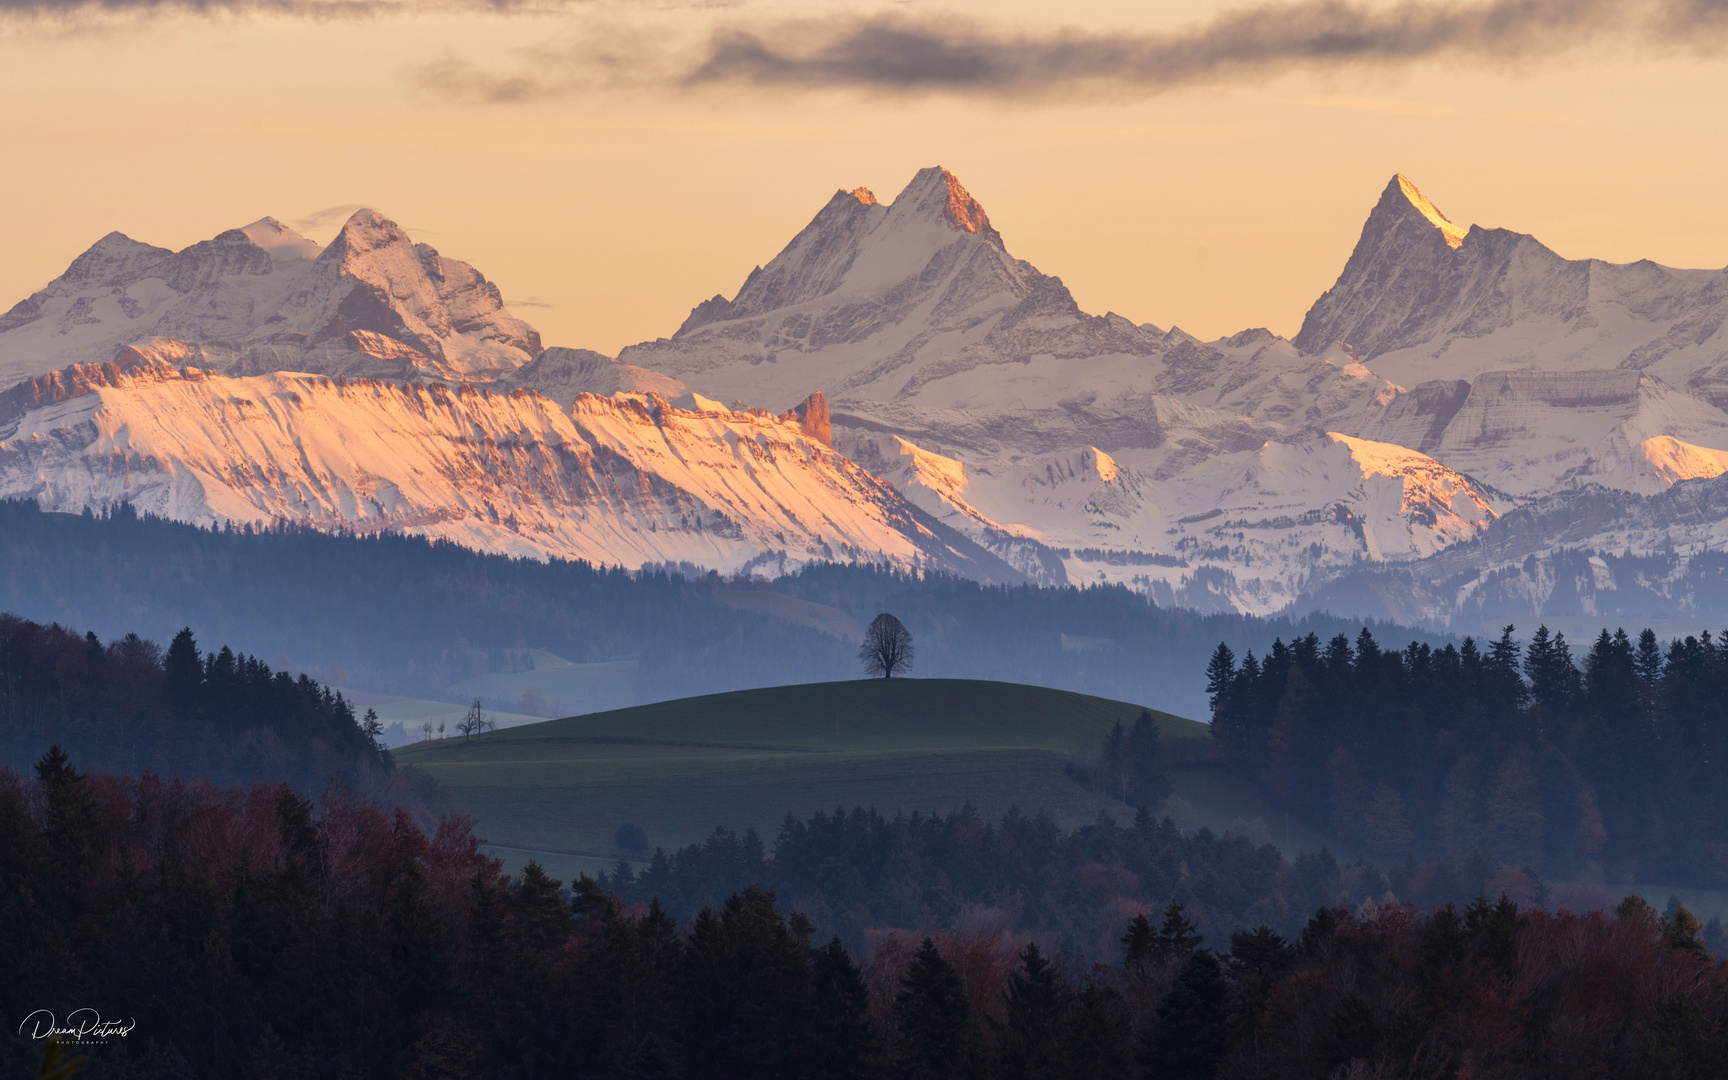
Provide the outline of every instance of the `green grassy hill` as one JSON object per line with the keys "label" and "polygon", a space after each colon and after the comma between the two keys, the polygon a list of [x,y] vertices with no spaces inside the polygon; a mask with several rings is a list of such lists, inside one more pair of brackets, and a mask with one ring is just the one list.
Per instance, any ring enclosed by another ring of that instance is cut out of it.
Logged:
{"label": "green grassy hill", "polygon": [[[1011,806],[1050,810],[1065,827],[1089,821],[1102,809],[1125,821],[1131,809],[1084,789],[1069,778],[1064,767],[1073,755],[1091,755],[1112,724],[1131,724],[1142,711],[1138,705],[1057,690],[999,682],[935,679],[851,681],[776,687],[677,700],[497,730],[467,742],[457,738],[411,745],[396,752],[400,762],[420,765],[451,789],[475,818],[479,830],[512,865],[532,856],[566,874],[615,859],[614,832],[625,821],[644,828],[651,844],[671,848],[700,840],[717,825],[758,828],[768,843],[788,811],[800,816],[842,805],[945,812],[969,802],[987,817],[998,817]],[[1179,769],[1169,811],[1185,827],[1260,827],[1274,843],[1313,847],[1316,839],[1299,828],[1292,834],[1268,811],[1257,789],[1208,766],[1212,748],[1207,725],[1155,712]]]}

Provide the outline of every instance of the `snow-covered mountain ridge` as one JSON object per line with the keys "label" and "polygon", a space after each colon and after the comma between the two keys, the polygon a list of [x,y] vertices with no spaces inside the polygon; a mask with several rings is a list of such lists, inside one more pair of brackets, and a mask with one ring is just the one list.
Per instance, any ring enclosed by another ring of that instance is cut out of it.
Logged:
{"label": "snow-covered mountain ridge", "polygon": [[1313,585],[1292,607],[1301,610],[1320,608],[1342,615],[1392,619],[1477,634],[1495,633],[1507,623],[1546,623],[1570,633],[1594,633],[1607,620],[1655,627],[1662,633],[1695,633],[1699,622],[1715,622],[1728,612],[1728,475],[1682,481],[1653,496],[1593,486],[1567,489],[1539,498],[1491,523],[1473,542],[1450,547],[1419,561],[1394,566],[1365,564]]}
{"label": "snow-covered mountain ridge", "polygon": [[[1543,559],[1559,544],[1649,552],[1714,536],[1708,501],[1676,518],[1649,508],[1728,471],[1727,273],[1563,259],[1527,235],[1454,223],[1404,175],[1387,184],[1335,286],[1317,301],[1293,341],[1257,328],[1205,343],[1178,329],[1082,310],[1060,279],[1016,258],[984,208],[949,171],[931,167],[886,203],[864,188],[837,191],[780,253],[749,273],[735,294],[700,302],[674,334],[610,356],[541,344],[478,272],[413,242],[380,214],[359,212],[326,250],[268,219],[175,254],[111,235],[0,321],[0,370],[31,376],[0,399],[0,429],[15,484],[67,505],[125,497],[199,521],[286,516],[330,525],[424,529],[490,549],[574,555],[612,563],[687,562],[727,569],[832,556],[972,567],[978,576],[1129,583],[1163,602],[1267,612],[1318,601],[1329,585],[1395,565],[1428,576],[1516,533]],[[764,424],[845,463],[795,468],[788,442],[753,489],[735,487],[721,447]],[[581,441],[594,463],[565,475],[453,445],[468,420],[410,421],[432,400],[480,413],[475,437],[560,461]],[[267,405],[287,389],[235,389],[269,440],[208,401],[215,368],[237,386],[272,371],[316,410]],[[649,415],[699,450],[666,465],[625,416]],[[108,480],[121,428],[150,447],[137,486]],[[693,509],[671,518],[610,492],[625,474]],[[360,375],[451,383],[376,391],[394,405],[361,406]],[[411,494],[366,502],[370,475]],[[302,466],[284,456],[296,438],[319,448]],[[713,512],[737,526],[736,538],[714,532]],[[138,413],[146,398],[175,424]],[[838,508],[870,504],[864,521]]]}
{"label": "snow-covered mountain ridge", "polygon": [[499,289],[466,263],[443,256],[426,244],[416,245],[398,226],[372,209],[354,212],[333,242],[324,249],[270,217],[175,252],[111,233],[78,257],[60,277],[0,316],[0,379],[41,375],[73,364],[105,361],[119,348],[161,337],[185,341],[196,347],[200,366],[240,374],[285,370],[402,378],[493,379],[526,363],[542,351],[538,333],[505,310]]}
{"label": "snow-covered mountain ridge", "polygon": [[[1507,312],[1515,330],[1555,309],[1540,248],[1512,235],[1455,225],[1403,175],[1388,184],[1338,285],[1319,301],[1295,342],[1255,329],[1212,342],[1116,316],[1083,313],[1059,280],[1012,256],[985,212],[949,172],[932,167],[886,205],[864,191],[839,191],[778,256],[751,272],[735,297],[705,300],[673,337],[625,349],[618,362],[668,373],[699,394],[777,404],[819,388],[834,396],[836,444],[932,512],[1035,576],[1057,551],[1072,580],[1123,580],[1170,598],[1227,574],[1232,606],[1271,611],[1359,561],[1416,560],[1474,535],[1499,512],[1556,488],[1595,484],[1648,493],[1722,468],[1716,447],[1728,447],[1728,415],[1692,390],[1690,376],[1577,361],[1554,369],[1490,350],[1460,378],[1440,379],[1412,367],[1395,374],[1359,343],[1408,333],[1442,303],[1469,309],[1443,326],[1451,350]],[[945,211],[950,196],[963,196],[972,230]],[[1477,263],[1493,268],[1489,283],[1457,279]]]}
{"label": "snow-covered mountain ridge", "polygon": [[813,560],[863,560],[910,568],[935,568],[990,580],[1019,580],[1019,575],[911,506],[891,488],[802,429],[799,421],[753,412],[679,410],[652,394],[580,395],[568,407],[527,389],[508,391],[285,373],[234,378],[140,356],[131,363],[74,368],[36,383],[57,390],[18,410],[22,387],[8,396],[0,442],[0,497],[32,497],[47,509],[73,512],[127,501],[145,511],[200,524],[289,521],[360,531],[396,530],[453,540],[482,550],[610,564],[687,563],[729,571],[761,567],[775,572]]}
{"label": "snow-covered mountain ridge", "polygon": [[1356,248],[1336,284],[1309,311],[1293,343],[1309,352],[1345,342],[1378,372],[1412,387],[1427,380],[1472,380],[1491,370],[1579,371],[1609,369],[1646,372],[1720,407],[1728,404],[1728,270],[1671,269],[1647,260],[1626,264],[1564,259],[1530,235],[1476,226],[1463,231],[1449,222],[1401,176],[1389,185],[1368,219]]}

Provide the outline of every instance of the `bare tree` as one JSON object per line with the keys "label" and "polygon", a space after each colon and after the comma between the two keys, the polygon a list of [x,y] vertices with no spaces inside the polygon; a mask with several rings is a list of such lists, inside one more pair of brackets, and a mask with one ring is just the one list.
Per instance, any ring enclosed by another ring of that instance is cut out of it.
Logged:
{"label": "bare tree", "polygon": [[473,736],[495,727],[495,722],[484,714],[481,700],[476,698],[462,720],[457,726],[457,730],[463,734],[465,741]]}
{"label": "bare tree", "polygon": [[859,655],[867,674],[880,675],[885,679],[890,679],[898,672],[902,673],[911,669],[914,659],[913,636],[896,617],[888,613],[880,613],[872,622],[865,632]]}
{"label": "bare tree", "polygon": [[434,726],[430,720],[426,720],[421,724],[420,729],[423,733],[423,741],[430,740],[434,730]]}

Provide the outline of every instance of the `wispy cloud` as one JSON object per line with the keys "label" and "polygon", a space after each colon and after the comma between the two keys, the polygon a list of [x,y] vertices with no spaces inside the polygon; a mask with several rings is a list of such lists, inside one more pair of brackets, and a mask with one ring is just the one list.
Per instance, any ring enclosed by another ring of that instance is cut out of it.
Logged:
{"label": "wispy cloud", "polygon": [[688,90],[726,86],[768,88],[834,88],[905,94],[945,93],[1009,98],[1081,93],[1148,95],[1197,84],[1263,80],[1292,71],[1329,71],[1352,65],[1398,66],[1448,58],[1508,63],[1540,58],[1608,40],[1715,50],[1728,32],[1728,0],[1479,0],[1475,3],[1407,2],[1388,7],[1338,0],[1300,0],[1243,7],[1181,33],[1027,32],[957,16],[887,15],[726,24],[686,52],[658,41],[620,40],[607,30],[585,31],[580,49],[536,49],[517,72],[488,72],[452,56],[417,72],[419,85],[458,97],[499,102],[523,101],[601,85],[660,85]]}
{"label": "wispy cloud", "polygon": [[110,16],[165,18],[185,16],[271,15],[324,20],[392,15],[445,14],[455,12],[510,14],[567,10],[588,0],[0,0],[0,20],[20,22],[71,23]]}
{"label": "wispy cloud", "polygon": [[302,218],[290,220],[287,224],[299,232],[319,231],[344,223],[355,212],[363,208],[361,204],[346,204],[319,209]]}

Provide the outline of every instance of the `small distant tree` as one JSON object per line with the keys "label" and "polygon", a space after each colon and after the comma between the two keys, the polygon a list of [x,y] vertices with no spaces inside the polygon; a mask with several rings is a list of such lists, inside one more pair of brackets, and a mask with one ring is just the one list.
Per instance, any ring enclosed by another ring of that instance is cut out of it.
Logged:
{"label": "small distant tree", "polygon": [[1133,805],[1150,807],[1154,809],[1161,807],[1170,794],[1172,786],[1169,771],[1169,763],[1163,744],[1157,719],[1147,710],[1143,709],[1132,728],[1129,738],[1129,755],[1132,766],[1132,782],[1125,800]]}
{"label": "small distant tree", "polygon": [[423,734],[423,741],[431,740],[434,730],[434,726],[430,720],[426,720],[419,726]]}
{"label": "small distant tree", "polygon": [[458,726],[458,730],[463,734],[465,741],[485,731],[495,727],[495,722],[484,713],[480,699],[475,699],[473,703]]}
{"label": "small distant tree", "polygon": [[623,823],[618,826],[615,833],[615,846],[624,851],[640,853],[648,848],[648,839],[644,830],[638,825],[631,823]]}
{"label": "small distant tree", "polygon": [[375,709],[368,708],[360,724],[361,730],[367,737],[375,750],[383,748],[381,738],[384,730],[384,726],[378,717]]}
{"label": "small distant tree", "polygon": [[865,632],[859,655],[867,674],[890,679],[898,672],[909,671],[913,664],[914,652],[912,635],[896,617],[888,613],[878,614]]}
{"label": "small distant tree", "polygon": [[436,727],[436,731],[439,739],[445,738],[446,725],[444,721],[440,720]]}

